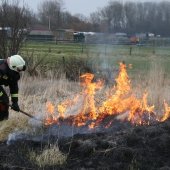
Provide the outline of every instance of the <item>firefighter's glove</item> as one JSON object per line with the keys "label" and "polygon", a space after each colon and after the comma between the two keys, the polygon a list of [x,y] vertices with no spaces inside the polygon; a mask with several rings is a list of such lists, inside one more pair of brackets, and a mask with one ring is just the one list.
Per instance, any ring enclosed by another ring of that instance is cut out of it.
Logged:
{"label": "firefighter's glove", "polygon": [[20,110],[19,106],[17,102],[13,102],[15,103],[12,103],[12,107],[11,108],[16,111],[19,112]]}

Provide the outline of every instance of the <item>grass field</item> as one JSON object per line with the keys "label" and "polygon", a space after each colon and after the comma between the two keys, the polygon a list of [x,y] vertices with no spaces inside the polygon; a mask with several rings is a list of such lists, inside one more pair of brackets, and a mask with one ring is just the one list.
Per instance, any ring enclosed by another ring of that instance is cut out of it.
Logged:
{"label": "grass field", "polygon": [[[118,74],[119,62],[124,61],[127,65],[127,71],[132,84],[132,88],[137,95],[141,97],[145,90],[148,92],[148,100],[149,104],[153,104],[158,112],[162,111],[164,99],[170,106],[170,97],[169,93],[170,83],[169,77],[170,69],[170,47],[137,46],[103,45],[72,44],[59,44],[36,42],[29,42],[24,45],[20,52],[23,57],[27,59],[28,63],[28,69],[37,72],[36,76],[29,76],[28,71],[24,73],[20,81],[19,86],[20,91],[19,104],[21,109],[35,116],[41,116],[47,113],[46,104],[47,100],[53,103],[56,109],[58,104],[64,100],[80,93],[81,89],[79,82],[71,81],[65,78],[65,73],[60,71],[60,70],[65,64],[67,67],[69,62],[68,72],[72,73],[72,69],[78,70],[81,65],[85,63],[94,70],[95,77],[99,74],[105,74],[113,72],[112,76],[107,78],[111,78],[109,86],[106,86],[99,96],[104,96],[110,86],[113,86],[115,82],[114,80]],[[0,141],[7,140],[11,134],[15,135],[18,131],[36,135],[37,134],[41,136],[44,132],[42,128],[39,128],[38,123],[30,121],[28,117],[20,113],[17,113],[11,110],[9,120],[2,122],[0,126]],[[55,145],[50,148],[49,147],[37,154],[33,149],[30,153],[24,153],[25,155],[29,155],[29,160],[37,164],[40,168],[53,164],[51,165],[65,164],[68,155],[63,155]],[[53,154],[61,155],[59,159],[50,161]],[[57,79],[53,74],[60,74]],[[132,64],[132,68],[128,68],[128,64]],[[46,77],[43,73],[47,71]],[[84,62],[77,62],[78,59]],[[100,98],[96,101],[100,102]],[[5,163],[9,163],[7,159]],[[38,62],[42,60],[42,62]]]}
{"label": "grass field", "polygon": [[[118,73],[119,66],[119,62],[124,61],[127,66],[127,70],[132,84],[135,91],[143,93],[145,90],[149,92],[150,103],[154,103],[158,108],[162,106],[163,99],[170,102],[170,98],[168,94],[169,89],[170,85],[169,77],[170,69],[170,46],[158,46],[124,45],[114,45],[98,44],[100,45],[92,44],[79,44],[57,43],[59,44],[52,43],[32,42],[28,42],[22,49],[21,53],[25,56],[31,54],[37,57],[44,57],[44,64],[47,63],[51,70],[60,68],[69,63],[68,71],[71,75],[72,70],[77,69],[82,65],[79,62],[78,68],[74,68],[77,67],[73,64],[76,64],[75,59],[84,59],[84,62],[87,62],[87,64],[94,72],[95,76],[98,76],[98,74],[102,74],[107,77],[107,75],[110,82],[110,78],[112,84]],[[130,69],[128,66],[130,63],[132,66]],[[55,71],[55,75],[60,72]],[[64,63],[62,62],[64,57]],[[109,75],[111,71],[111,76]],[[40,71],[43,72],[43,69]]]}
{"label": "grass field", "polygon": [[53,43],[33,42],[29,42],[22,48],[21,52],[24,56],[28,56],[32,54],[38,57],[43,57],[45,62],[52,64],[57,67],[63,62],[63,56],[66,63],[71,60],[75,58],[83,58],[87,60],[89,65],[93,67],[97,66],[103,68],[103,69],[108,68],[117,68],[120,61],[125,61],[127,65],[132,63],[133,69],[129,70],[129,73],[134,75],[136,74],[140,74],[144,73],[146,76],[150,70],[152,64],[153,66],[153,62],[161,65],[165,71],[166,74],[169,75],[170,69],[169,65],[170,63],[170,46],[137,46],[135,45],[131,46],[125,45],[127,46],[115,45],[101,45],[75,44],[57,44]]}

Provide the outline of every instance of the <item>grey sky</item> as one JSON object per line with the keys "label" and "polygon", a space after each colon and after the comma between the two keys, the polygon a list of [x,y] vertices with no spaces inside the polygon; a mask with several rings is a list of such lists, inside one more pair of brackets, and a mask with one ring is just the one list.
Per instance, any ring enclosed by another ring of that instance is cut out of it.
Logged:
{"label": "grey sky", "polygon": [[[87,16],[91,13],[96,11],[99,8],[101,8],[107,5],[110,0],[63,0],[64,4],[64,6],[65,10],[70,12],[71,14],[75,14],[80,13],[86,16]],[[37,6],[42,2],[45,0],[33,0],[25,1],[27,0],[23,1],[32,9],[35,11],[37,10]],[[21,2],[24,0],[20,0]]]}
{"label": "grey sky", "polygon": [[85,14],[83,15],[87,16],[91,13],[96,11],[98,9],[103,7],[107,5],[110,0],[64,0],[66,9],[68,9],[68,11],[69,11],[73,14],[78,13]]}
{"label": "grey sky", "polygon": [[[102,8],[107,5],[110,0],[63,0],[64,4],[64,6],[65,10],[69,11],[71,14],[75,14],[80,13],[86,16],[89,16],[90,13],[94,12],[98,9]],[[37,6],[42,2],[45,0],[21,0],[19,1],[24,1],[29,7],[35,11],[37,10]],[[135,1],[133,2],[142,1],[150,1],[152,0],[128,0],[129,1]],[[154,0],[151,1],[157,2],[162,1],[160,0]],[[127,1],[127,0],[121,0],[119,0],[123,2]],[[166,1],[170,1],[170,0],[166,0]]]}

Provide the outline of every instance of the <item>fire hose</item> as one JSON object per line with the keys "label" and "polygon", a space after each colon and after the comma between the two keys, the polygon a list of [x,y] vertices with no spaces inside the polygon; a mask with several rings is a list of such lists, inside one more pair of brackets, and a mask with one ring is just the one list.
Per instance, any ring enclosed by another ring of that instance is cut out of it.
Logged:
{"label": "fire hose", "polygon": [[[32,115],[24,111],[20,110],[19,111],[19,112],[24,114],[25,115],[38,121],[44,122],[42,120],[38,119]],[[12,109],[12,105],[9,104],[9,108],[10,106]]]}

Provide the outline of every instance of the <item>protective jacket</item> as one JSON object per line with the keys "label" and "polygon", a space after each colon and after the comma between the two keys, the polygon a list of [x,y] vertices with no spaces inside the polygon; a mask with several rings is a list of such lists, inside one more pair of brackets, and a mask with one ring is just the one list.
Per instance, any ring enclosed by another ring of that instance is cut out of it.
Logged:
{"label": "protective jacket", "polygon": [[[5,59],[0,59],[0,85],[2,85],[9,86],[11,97],[12,102],[14,103],[18,102],[18,81],[20,78],[20,74],[17,72],[13,70],[12,70],[8,67],[7,60]],[[0,96],[2,95],[1,93]]]}

